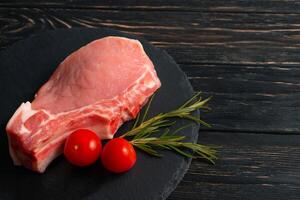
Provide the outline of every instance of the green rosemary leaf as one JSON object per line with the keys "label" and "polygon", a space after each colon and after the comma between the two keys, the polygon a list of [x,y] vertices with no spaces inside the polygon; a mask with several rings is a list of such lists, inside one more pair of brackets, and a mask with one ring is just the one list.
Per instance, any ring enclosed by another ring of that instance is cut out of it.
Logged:
{"label": "green rosemary leaf", "polygon": [[157,144],[154,146],[158,147],[162,149],[171,150],[171,148],[166,145],[161,144]]}
{"label": "green rosemary leaf", "polygon": [[[191,158],[203,158],[214,164],[214,160],[217,159],[216,154],[216,150],[210,147],[196,143],[184,142],[186,137],[181,135],[175,135],[182,131],[186,128],[193,125],[193,123],[180,127],[171,133],[169,128],[177,122],[169,120],[172,118],[176,118],[177,117],[187,119],[206,126],[211,127],[210,125],[199,118],[192,115],[192,112],[198,109],[208,109],[207,103],[211,97],[206,99],[202,100],[199,93],[193,96],[193,97],[178,108],[172,111],[165,113],[161,113],[145,121],[152,101],[153,99],[153,95],[150,100],[140,122],[139,120],[141,116],[138,115],[132,129],[119,137],[131,137],[130,143],[139,149],[153,156],[161,157],[162,155],[158,153],[156,149],[160,149],[171,150],[183,156]],[[163,128],[166,130],[161,134],[156,134]]]}
{"label": "green rosemary leaf", "polygon": [[136,118],[133,126],[131,130],[135,129],[138,123],[140,117],[140,113],[139,112]]}
{"label": "green rosemary leaf", "polygon": [[191,98],[185,103],[181,106],[178,108],[180,109],[185,107],[198,97],[200,96],[201,92],[197,92],[196,95],[195,95]]}
{"label": "green rosemary leaf", "polygon": [[150,106],[155,95],[156,94],[153,94],[149,101],[143,116],[141,122],[145,122],[144,121],[147,116]]}
{"label": "green rosemary leaf", "polygon": [[209,128],[211,128],[211,125],[205,122],[199,118],[197,118],[191,115],[189,115],[184,118],[190,119],[196,122],[205,126]]}
{"label": "green rosemary leaf", "polygon": [[174,146],[172,146],[170,145],[169,147],[174,150],[178,153],[186,157],[192,158],[196,158],[191,154],[187,153]]}
{"label": "green rosemary leaf", "polygon": [[164,134],[163,132],[162,137],[167,135],[170,131],[170,129],[168,128],[166,128]]}
{"label": "green rosemary leaf", "polygon": [[173,132],[174,135],[180,131],[193,125],[192,123],[190,124],[188,124],[177,129]]}
{"label": "green rosemary leaf", "polygon": [[160,157],[161,157],[163,156],[156,151],[150,147],[148,147],[144,145],[135,145],[136,147],[143,151],[144,151],[149,154],[153,156]]}

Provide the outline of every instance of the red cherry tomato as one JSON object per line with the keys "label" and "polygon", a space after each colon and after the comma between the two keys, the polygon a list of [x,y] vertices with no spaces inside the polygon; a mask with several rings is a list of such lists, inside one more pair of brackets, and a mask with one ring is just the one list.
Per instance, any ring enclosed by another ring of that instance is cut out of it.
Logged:
{"label": "red cherry tomato", "polygon": [[120,173],[125,172],[132,168],[136,162],[136,153],[133,146],[126,140],[122,138],[116,138],[111,140],[104,146],[101,158],[103,166],[108,170],[115,173]]}
{"label": "red cherry tomato", "polygon": [[89,130],[85,129],[79,129],[74,132],[67,138],[64,149],[64,154],[68,161],[73,164],[77,166],[81,166],[81,167],[90,165],[94,163],[99,157],[102,150],[102,147],[101,142],[97,134]]}

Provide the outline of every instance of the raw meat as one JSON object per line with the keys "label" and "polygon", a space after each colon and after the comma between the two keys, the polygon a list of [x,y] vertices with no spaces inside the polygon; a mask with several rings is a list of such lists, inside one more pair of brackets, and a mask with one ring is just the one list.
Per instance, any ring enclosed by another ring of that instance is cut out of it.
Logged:
{"label": "raw meat", "polygon": [[22,103],[16,111],[8,123],[6,129],[8,136],[10,153],[15,165],[22,165],[34,171],[42,173],[50,163],[54,159],[62,153],[65,140],[68,135],[75,130],[81,128],[86,128],[95,131],[101,139],[107,139],[112,138],[117,129],[126,121],[135,118],[137,114],[148,99],[161,85],[160,81],[157,75],[152,62],[144,51],[140,42],[136,40],[119,37],[109,36],[92,42],[69,55],[58,67],[48,81],[40,88],[32,102]]}

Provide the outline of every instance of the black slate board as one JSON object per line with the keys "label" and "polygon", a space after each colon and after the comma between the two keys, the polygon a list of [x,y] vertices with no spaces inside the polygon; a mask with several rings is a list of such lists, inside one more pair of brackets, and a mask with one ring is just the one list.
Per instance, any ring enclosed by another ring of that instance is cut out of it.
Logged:
{"label": "black slate board", "polygon": [[[20,167],[14,167],[9,156],[5,128],[7,121],[22,101],[32,100],[34,94],[37,90],[49,77],[60,62],[68,55],[75,50],[93,40],[110,35],[122,36],[139,39],[142,43],[146,52],[155,65],[158,75],[162,82],[162,86],[156,94],[149,111],[149,117],[159,113],[168,111],[179,106],[192,96],[193,90],[185,75],[171,57],[165,52],[154,47],[142,39],[117,31],[109,29],[61,29],[44,33],[16,43],[4,51],[0,53],[0,89],[1,93],[0,114],[1,137],[0,144],[0,199],[121,199],[135,200],[152,199],[165,199],[173,190],[182,178],[189,166],[191,160],[165,150],[163,158],[155,158],[138,151],[138,160],[136,165],[131,171],[120,175],[112,174],[104,170],[99,163],[87,168],[77,168],[72,166],[61,156],[52,163],[44,174],[37,174]],[[197,142],[199,126],[195,124],[184,131],[188,141]],[[190,123],[184,120],[178,119],[174,128]],[[117,134],[126,131],[132,123],[123,125]],[[194,115],[200,115],[196,111]]]}

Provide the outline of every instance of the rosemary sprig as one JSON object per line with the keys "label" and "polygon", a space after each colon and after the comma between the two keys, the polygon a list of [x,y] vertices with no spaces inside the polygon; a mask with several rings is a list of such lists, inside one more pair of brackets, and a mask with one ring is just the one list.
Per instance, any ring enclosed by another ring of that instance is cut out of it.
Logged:
{"label": "rosemary sprig", "polygon": [[[140,113],[137,117],[132,129],[119,137],[132,137],[130,143],[141,150],[142,150],[151,155],[156,156],[162,156],[154,149],[157,148],[169,150],[172,150],[186,157],[195,158],[201,157],[206,159],[213,163],[216,158],[216,151],[213,149],[204,145],[198,144],[196,143],[184,142],[185,136],[175,135],[177,132],[181,131],[191,125],[191,124],[179,128],[172,133],[170,133],[168,127],[172,126],[175,122],[169,120],[177,117],[194,121],[195,122],[209,127],[211,126],[199,118],[192,115],[192,112],[198,109],[209,109],[206,104],[211,99],[209,98],[202,100],[199,92],[190,99],[180,107],[172,111],[165,113],[161,113],[145,121],[151,103],[153,98],[152,95],[140,122]],[[154,136],[153,134],[159,132],[162,128],[166,128],[166,131],[162,135],[158,136]],[[192,150],[193,153],[189,153],[187,150]]]}
{"label": "rosemary sprig", "polygon": [[[213,149],[207,146],[196,143],[186,142],[182,142],[185,138],[185,136],[171,134],[167,133],[157,137],[143,137],[134,139],[130,141],[131,144],[140,149],[151,155],[159,157],[163,156],[154,149],[157,148],[169,150],[173,150],[183,156],[191,158],[204,158],[214,164],[214,160],[217,158],[216,155],[216,150]],[[184,150],[192,150],[192,153],[190,153]]]}
{"label": "rosemary sprig", "polygon": [[[207,102],[212,98],[210,97],[204,100],[203,101],[201,97],[198,96],[202,93],[199,92],[177,109],[174,110],[166,113],[161,113],[152,118],[149,119],[145,121],[138,122],[140,117],[139,114],[132,129],[126,133],[121,136],[122,137],[134,136],[142,131],[143,132],[157,132],[160,128],[172,125],[174,124],[174,122],[170,122],[168,119],[177,117],[192,120],[196,122],[197,123],[202,124],[208,127],[212,127],[210,125],[199,118],[194,117],[191,113],[196,110],[199,109],[208,109],[207,104],[206,106]],[[149,102],[143,117],[144,120],[146,116],[153,98],[153,96],[152,96]],[[198,98],[194,103],[191,102]]]}

